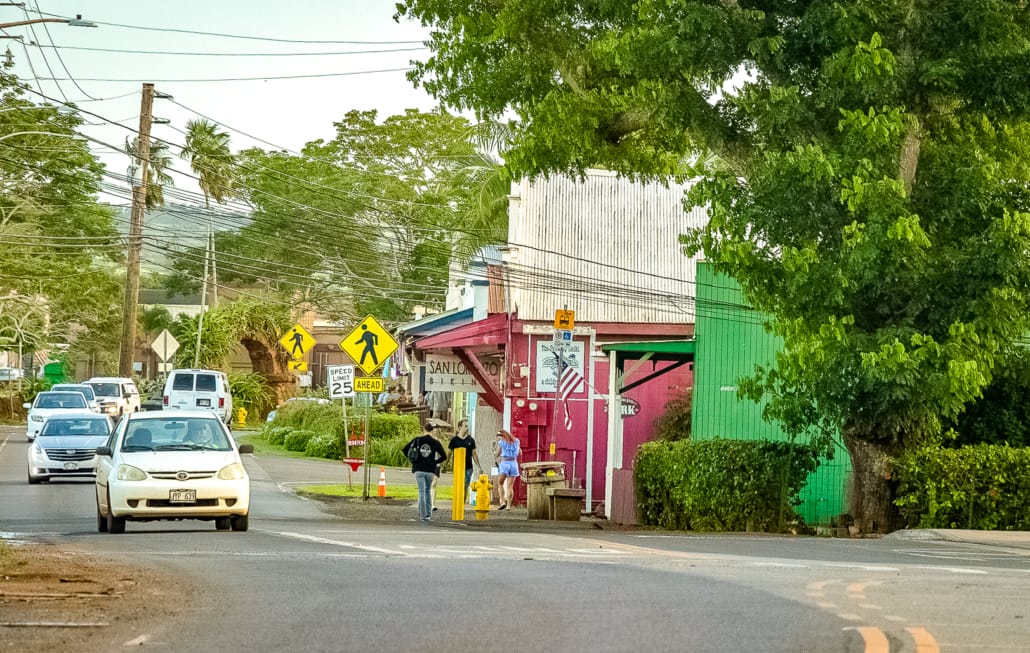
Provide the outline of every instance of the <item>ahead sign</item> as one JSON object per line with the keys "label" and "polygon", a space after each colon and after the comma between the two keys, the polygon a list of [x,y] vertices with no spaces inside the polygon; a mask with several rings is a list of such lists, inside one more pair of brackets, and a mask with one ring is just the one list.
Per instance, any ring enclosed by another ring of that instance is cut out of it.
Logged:
{"label": "ahead sign", "polygon": [[327,366],[327,383],[330,398],[351,398],[355,397],[354,386],[355,367],[351,365],[341,365],[339,366]]}

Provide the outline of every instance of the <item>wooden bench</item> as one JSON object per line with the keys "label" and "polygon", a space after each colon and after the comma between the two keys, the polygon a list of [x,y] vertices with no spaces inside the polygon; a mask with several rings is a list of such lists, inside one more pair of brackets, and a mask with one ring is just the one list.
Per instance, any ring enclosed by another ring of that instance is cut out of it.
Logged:
{"label": "wooden bench", "polygon": [[548,499],[548,518],[552,520],[565,521],[579,521],[581,513],[581,507],[585,494],[585,489],[554,487],[546,488],[546,495]]}

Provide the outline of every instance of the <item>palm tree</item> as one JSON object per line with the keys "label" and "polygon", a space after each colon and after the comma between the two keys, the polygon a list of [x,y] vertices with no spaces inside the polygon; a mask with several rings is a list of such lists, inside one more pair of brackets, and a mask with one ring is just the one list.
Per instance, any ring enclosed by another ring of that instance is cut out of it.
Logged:
{"label": "palm tree", "polygon": [[210,209],[210,199],[214,199],[217,203],[222,203],[235,193],[235,160],[229,149],[230,136],[227,132],[220,130],[217,124],[205,119],[188,120],[186,132],[186,143],[179,156],[184,160],[189,161],[191,168],[199,179],[199,185],[204,195],[206,206]]}
{"label": "palm tree", "polygon": [[[164,205],[163,187],[168,186],[174,186],[174,179],[165,171],[170,168],[171,159],[167,152],[167,147],[159,141],[152,141],[146,170],[147,178],[147,193],[145,199],[145,209],[149,211]],[[133,160],[136,166],[143,164],[135,157],[138,150],[138,137],[130,140],[126,138],[125,151]]]}

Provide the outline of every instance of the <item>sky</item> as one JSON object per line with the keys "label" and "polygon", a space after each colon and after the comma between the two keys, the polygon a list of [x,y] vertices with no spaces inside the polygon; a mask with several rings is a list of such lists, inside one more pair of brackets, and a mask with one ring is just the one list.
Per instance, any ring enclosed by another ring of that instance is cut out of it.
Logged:
{"label": "sky", "polygon": [[[300,149],[306,142],[333,137],[333,122],[351,110],[377,110],[380,120],[410,108],[430,110],[438,103],[404,77],[412,59],[425,59],[430,53],[422,44],[429,31],[413,21],[395,22],[393,0],[222,0],[159,2],[116,0],[25,0],[25,8],[0,5],[0,24],[33,18],[53,15],[96,22],[97,28],[51,23],[5,28],[1,33],[23,39],[3,39],[15,62],[14,72],[34,90],[134,129],[138,128],[142,83],[153,82],[157,91],[172,95],[174,100],[154,99],[153,116],[170,120],[168,125],[154,124],[151,135],[172,143],[172,154],[177,156],[187,121],[201,114],[223,125],[230,134],[233,152],[249,147]],[[132,132],[83,113],[91,123],[80,130],[88,136],[121,147]],[[127,156],[94,143],[90,145],[112,173],[124,174],[130,162]],[[176,187],[196,191],[195,182],[181,175],[174,175]],[[192,53],[188,55],[144,53],[148,51]],[[176,162],[176,168],[188,173],[186,162]],[[27,92],[26,98],[40,102],[41,97]]]}

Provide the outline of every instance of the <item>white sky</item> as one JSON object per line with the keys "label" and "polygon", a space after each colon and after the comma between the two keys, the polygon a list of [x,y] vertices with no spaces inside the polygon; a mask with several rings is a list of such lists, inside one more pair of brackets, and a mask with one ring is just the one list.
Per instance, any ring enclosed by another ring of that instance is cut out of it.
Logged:
{"label": "white sky", "polygon": [[[437,102],[409,82],[401,71],[288,79],[266,79],[270,77],[364,72],[408,67],[411,60],[429,57],[429,50],[323,56],[187,56],[144,54],[140,50],[216,53],[274,53],[349,52],[420,47],[428,32],[412,21],[394,22],[394,0],[295,0],[291,2],[264,0],[177,0],[171,3],[142,0],[26,0],[26,8],[70,18],[80,13],[85,21],[155,28],[143,30],[101,24],[95,29],[54,23],[8,28],[3,33],[23,36],[25,45],[14,39],[3,39],[15,59],[14,74],[51,97],[77,103],[81,108],[137,129],[142,83],[154,82],[157,90],[174,95],[174,100],[229,127],[232,151],[252,146],[273,149],[232,130],[239,130],[295,151],[311,140],[333,137],[333,122],[351,110],[378,110],[380,120],[410,108],[430,110]],[[185,129],[186,121],[197,116],[167,100],[154,101],[154,116],[171,120],[171,125],[154,125],[152,135],[178,145],[185,139],[174,128]],[[82,132],[121,147],[130,132],[112,125],[86,125]],[[287,43],[160,31],[174,29],[302,41],[333,41],[337,43]],[[129,157],[93,146],[111,172],[125,174]],[[0,24],[26,19],[22,8],[0,6]],[[175,174],[176,188],[197,190],[192,181]],[[166,81],[257,77],[259,81]],[[76,50],[71,47],[131,50],[125,53]],[[32,40],[49,47],[51,38],[56,48],[31,46]],[[26,97],[36,102],[41,99],[29,92]],[[176,163],[177,168],[187,171],[186,163]],[[39,78],[63,78],[56,82]]]}

